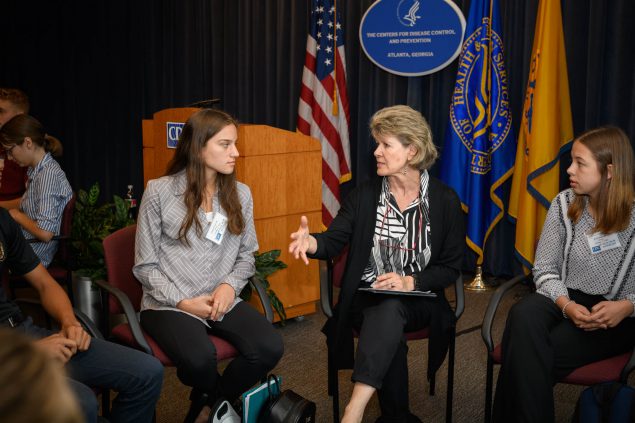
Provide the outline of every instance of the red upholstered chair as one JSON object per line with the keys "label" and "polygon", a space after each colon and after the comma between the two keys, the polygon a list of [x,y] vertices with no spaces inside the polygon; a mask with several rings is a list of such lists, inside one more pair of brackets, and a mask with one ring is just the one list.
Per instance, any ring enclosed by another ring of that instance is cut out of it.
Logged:
{"label": "red upholstered chair", "polygon": [[[485,423],[491,422],[493,379],[493,366],[502,362],[501,344],[495,345],[493,341],[492,332],[493,322],[500,302],[504,295],[521,282],[531,283],[534,276],[530,275],[519,275],[499,286],[490,299],[484,318],[481,333],[482,337],[487,349],[488,355],[487,359],[485,403]],[[635,350],[611,358],[594,362],[576,369],[558,383],[588,386],[603,382],[618,381],[626,382],[629,374],[635,367]]]}
{"label": "red upholstered chair", "polygon": [[[142,286],[132,273],[135,255],[134,249],[135,243],[136,224],[117,231],[105,238],[103,242],[108,281],[97,281],[98,286],[107,293],[102,299],[105,316],[102,331],[105,335],[121,343],[141,350],[156,357],[165,366],[175,366],[152,338],[141,328],[139,320],[139,313],[142,296]],[[215,345],[218,361],[237,356],[237,350],[228,342],[218,337],[210,335],[210,341]],[[250,281],[255,288],[262,303],[267,318],[271,323],[273,319],[273,312],[267,295],[262,285],[253,277]],[[118,324],[110,329],[109,318],[111,314],[126,315],[127,322]]]}
{"label": "red upholstered chair", "polygon": [[[333,316],[334,298],[334,288],[340,288],[348,253],[348,246],[341,255],[334,259],[326,263],[327,271],[326,277],[321,277],[320,296],[321,306],[324,313],[327,317]],[[453,328],[448,355],[448,379],[446,403],[446,422],[452,422],[453,385],[454,373],[455,341],[456,329]],[[338,369],[328,363],[329,394],[332,398],[333,408],[333,422],[339,422],[339,392]],[[456,300],[455,305],[455,316],[458,321],[464,310],[464,288],[462,276],[459,276],[454,284]],[[407,341],[421,340],[429,338],[429,328],[424,328],[418,331],[410,332],[405,333]],[[435,377],[433,375],[429,382],[430,384],[430,395],[433,396],[435,392]],[[353,334],[357,337],[357,332]]]}

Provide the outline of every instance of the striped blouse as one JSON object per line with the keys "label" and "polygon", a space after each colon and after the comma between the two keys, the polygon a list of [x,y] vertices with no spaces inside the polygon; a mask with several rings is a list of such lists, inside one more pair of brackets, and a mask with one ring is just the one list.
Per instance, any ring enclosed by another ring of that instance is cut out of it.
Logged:
{"label": "striped blouse", "polygon": [[[186,245],[179,239],[179,231],[187,213],[183,197],[186,186],[186,177],[183,171],[176,175],[167,176],[148,182],[140,207],[136,233],[134,274],[143,286],[142,309],[182,311],[175,307],[181,300],[211,293],[220,283],[227,283],[235,289],[236,297],[230,311],[240,300],[238,295],[255,271],[255,253],[258,247],[253,218],[253,200],[249,188],[240,182],[236,184],[246,228],[241,234],[235,235],[226,230],[220,246],[204,237],[211,224],[202,209],[198,209],[198,218],[203,227],[202,235],[198,236],[193,225],[186,235],[190,245]],[[217,193],[213,198],[213,211],[226,216],[225,211],[221,208]]]}
{"label": "striped blouse", "polygon": [[[59,235],[62,217],[64,208],[72,196],[72,189],[64,172],[49,152],[42,159],[34,168],[29,168],[27,172],[28,178],[26,191],[21,199],[20,208],[27,216],[37,223],[38,227],[55,235]],[[36,242],[30,244],[44,266],[48,267],[58,248],[58,241],[50,241],[48,242]],[[22,228],[24,236],[28,239],[34,236]]]}
{"label": "striped blouse", "polygon": [[569,189],[558,194],[552,202],[547,215],[537,249],[533,272],[537,292],[554,300],[561,296],[568,296],[567,288],[579,290],[592,295],[602,295],[609,300],[627,299],[635,304],[635,262],[633,258],[635,251],[635,207],[632,208],[629,226],[623,231],[616,233],[620,245],[616,248],[593,254],[587,236],[596,223],[586,206],[577,223],[572,222],[567,216],[567,211],[576,195]]}
{"label": "striped blouse", "polygon": [[401,212],[394,197],[390,191],[390,186],[387,178],[383,178],[382,189],[376,213],[375,234],[373,238],[373,246],[369,260],[361,279],[372,284],[378,275],[394,272],[400,275],[409,275],[421,271],[426,267],[431,255],[430,226],[428,192],[429,176],[427,170],[423,170],[420,177],[420,194]]}

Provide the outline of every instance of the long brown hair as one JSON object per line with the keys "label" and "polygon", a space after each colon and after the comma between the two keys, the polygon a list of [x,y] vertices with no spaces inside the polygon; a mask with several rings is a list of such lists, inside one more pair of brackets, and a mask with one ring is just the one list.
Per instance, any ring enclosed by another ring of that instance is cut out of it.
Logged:
{"label": "long brown hair", "polygon": [[[202,225],[197,216],[197,212],[202,203],[205,190],[205,167],[201,157],[201,152],[208,140],[228,125],[238,126],[237,121],[231,116],[223,111],[212,109],[202,109],[191,116],[187,121],[181,133],[175,154],[167,168],[167,175],[174,175],[184,170],[186,175],[186,189],[184,195],[184,200],[187,210],[186,217],[179,231],[179,239],[188,244],[186,234],[193,225],[198,236],[202,235]],[[238,195],[235,173],[227,174],[217,173],[216,178],[216,187],[221,207],[226,211],[228,220],[228,228],[229,232],[236,235],[241,233],[245,225],[243,218],[241,205]]]}
{"label": "long brown hair", "polygon": [[[634,182],[634,161],[633,152],[628,137],[621,129],[614,127],[600,127],[586,132],[579,136],[574,142],[579,142],[589,149],[597,162],[598,170],[601,176],[600,185],[597,198],[592,206],[596,214],[594,232],[610,233],[622,231],[629,226],[635,193]],[[586,204],[586,196],[577,195],[568,210],[568,217],[576,223],[579,219]],[[611,165],[611,178],[608,178],[608,165]]]}
{"label": "long brown hair", "polygon": [[43,148],[46,152],[50,152],[55,157],[61,156],[63,151],[62,144],[58,139],[47,134],[42,124],[32,116],[24,114],[20,114],[15,116],[4,124],[0,129],[0,142],[4,148],[9,148],[15,145],[20,145],[24,143],[26,137],[30,137],[34,144]]}

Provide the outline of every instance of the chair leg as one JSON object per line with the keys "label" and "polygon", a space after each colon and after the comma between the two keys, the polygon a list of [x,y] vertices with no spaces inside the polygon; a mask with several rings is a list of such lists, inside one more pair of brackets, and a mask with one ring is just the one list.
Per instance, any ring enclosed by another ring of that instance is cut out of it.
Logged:
{"label": "chair leg", "polygon": [[429,394],[430,396],[434,396],[435,395],[436,379],[436,375],[434,374],[430,377],[429,384],[430,385]]}
{"label": "chair leg", "polygon": [[339,407],[339,386],[338,373],[337,369],[329,369],[330,375],[332,381],[332,392],[333,418],[333,423],[339,423],[340,410]]}
{"label": "chair leg", "polygon": [[446,411],[446,423],[451,423],[452,419],[453,405],[453,389],[454,373],[455,351],[455,333],[453,333],[450,342],[448,356],[448,381],[447,388]]}
{"label": "chair leg", "polygon": [[110,418],[110,390],[106,389],[104,389],[101,394],[102,396],[102,416],[106,418]]}
{"label": "chair leg", "polygon": [[490,423],[491,420],[492,404],[493,374],[493,362],[492,357],[488,354],[487,362],[486,379],[485,405],[484,420],[485,423]]}
{"label": "chair leg", "polygon": [[205,393],[200,392],[193,389],[190,395],[191,404],[189,409],[184,420],[184,423],[193,423],[196,419],[205,405],[209,402],[209,396]]}

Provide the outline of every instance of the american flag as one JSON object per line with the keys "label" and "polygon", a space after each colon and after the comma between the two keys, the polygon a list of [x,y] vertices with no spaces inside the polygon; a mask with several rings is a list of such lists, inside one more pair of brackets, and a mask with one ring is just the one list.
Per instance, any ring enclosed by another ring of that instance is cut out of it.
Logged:
{"label": "american flag", "polygon": [[312,0],[310,31],[307,38],[307,46],[298,113],[298,131],[316,138],[321,141],[322,157],[322,223],[328,227],[340,206],[340,183],[350,180],[351,176],[350,166],[349,125],[350,120],[346,84],[344,44],[343,29],[333,0]]}

